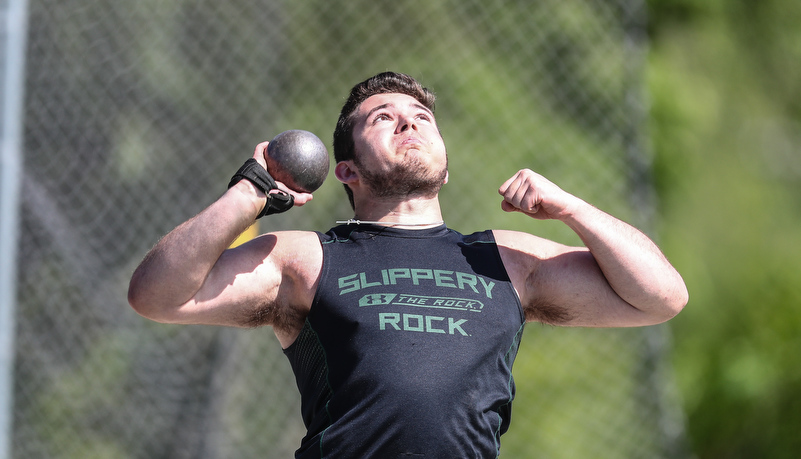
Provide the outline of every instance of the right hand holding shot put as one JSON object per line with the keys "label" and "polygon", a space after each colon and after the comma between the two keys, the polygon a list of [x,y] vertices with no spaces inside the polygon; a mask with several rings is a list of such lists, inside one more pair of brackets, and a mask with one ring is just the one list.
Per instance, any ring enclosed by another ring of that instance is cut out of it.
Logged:
{"label": "right hand holding shot put", "polygon": [[328,152],[324,144],[317,136],[310,132],[302,130],[288,130],[277,135],[270,141],[264,153],[268,170],[275,180],[282,182],[294,191],[312,193],[322,185],[329,171],[329,161]]}
{"label": "right hand holding shot put", "polygon": [[282,191],[290,194],[294,199],[294,205],[302,206],[313,198],[311,193],[320,187],[327,176],[329,169],[329,159],[327,149],[321,140],[311,132],[299,130],[289,130],[279,134],[269,142],[262,142],[256,146],[253,157],[259,164],[267,170],[271,177],[275,180],[279,190],[274,190],[270,193],[278,193]]}

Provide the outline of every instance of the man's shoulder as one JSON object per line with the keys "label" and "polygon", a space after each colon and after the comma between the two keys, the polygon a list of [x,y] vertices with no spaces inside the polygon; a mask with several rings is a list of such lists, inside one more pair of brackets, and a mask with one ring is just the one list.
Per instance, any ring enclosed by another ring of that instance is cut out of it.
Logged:
{"label": "man's shoulder", "polygon": [[286,230],[265,233],[251,241],[250,246],[261,256],[268,257],[281,265],[301,263],[313,267],[321,258],[320,238],[317,232],[312,231]]}
{"label": "man's shoulder", "polygon": [[526,251],[552,250],[556,247],[562,245],[551,240],[532,234],[520,231],[512,230],[505,230],[493,229],[491,232],[496,242],[500,246],[512,249],[527,249]]}
{"label": "man's shoulder", "polygon": [[539,236],[524,232],[509,230],[492,230],[502,260],[514,282],[516,277],[518,283],[536,271],[543,260],[554,259],[572,248]]}
{"label": "man's shoulder", "polygon": [[265,233],[265,235],[271,235],[277,239],[284,241],[294,241],[315,240],[319,240],[319,235],[322,234],[315,231],[303,230],[284,230],[282,231],[277,231],[273,232]]}
{"label": "man's shoulder", "polygon": [[301,243],[308,243],[319,239],[318,233],[313,231],[291,230],[280,230],[263,233],[253,238],[253,239],[247,243],[251,246],[267,246],[271,249],[278,246],[289,245]]}

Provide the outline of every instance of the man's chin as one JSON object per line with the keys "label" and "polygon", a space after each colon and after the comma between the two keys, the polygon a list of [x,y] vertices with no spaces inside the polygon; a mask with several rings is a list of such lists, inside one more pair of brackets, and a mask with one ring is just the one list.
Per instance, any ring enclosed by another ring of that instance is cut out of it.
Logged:
{"label": "man's chin", "polygon": [[381,178],[375,177],[363,177],[364,182],[366,183],[376,197],[383,198],[430,198],[434,197],[438,194],[445,182],[444,176],[431,177],[427,178],[400,176],[393,175],[392,177],[385,177]]}
{"label": "man's chin", "polygon": [[431,166],[425,163],[424,157],[428,158],[428,152],[424,149],[410,148],[406,151],[408,159],[390,170],[373,173],[363,169],[361,173],[361,179],[370,189],[377,198],[426,198],[435,197],[444,184],[447,178],[447,166],[440,170],[431,170]]}

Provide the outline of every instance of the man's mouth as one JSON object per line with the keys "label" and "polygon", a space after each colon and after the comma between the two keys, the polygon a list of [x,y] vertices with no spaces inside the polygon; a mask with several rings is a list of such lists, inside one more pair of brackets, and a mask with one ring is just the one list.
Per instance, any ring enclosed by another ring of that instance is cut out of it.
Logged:
{"label": "man's mouth", "polygon": [[416,137],[411,136],[406,138],[401,141],[401,145],[405,146],[414,145],[423,145],[424,143],[422,140]]}

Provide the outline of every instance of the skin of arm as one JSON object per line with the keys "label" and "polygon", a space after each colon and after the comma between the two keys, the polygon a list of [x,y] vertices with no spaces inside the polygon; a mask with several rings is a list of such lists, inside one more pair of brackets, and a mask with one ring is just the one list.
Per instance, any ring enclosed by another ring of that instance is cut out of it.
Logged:
{"label": "skin of arm", "polygon": [[498,191],[503,196],[502,209],[508,212],[518,211],[537,219],[556,219],[568,225],[581,239],[586,247],[569,247],[525,233],[509,231],[494,231],[501,255],[523,305],[527,320],[569,326],[602,327],[622,327],[652,325],[668,320],[680,312],[689,300],[684,281],[655,244],[639,230],[601,211],[580,199],[564,191],[540,175],[524,168],[505,182]]}
{"label": "skin of arm", "polygon": [[[293,342],[311,304],[322,261],[322,249],[315,233],[298,231],[267,233],[233,249],[227,249],[235,238],[251,225],[266,202],[266,197],[247,180],[242,180],[224,193],[220,198],[200,213],[171,231],[152,248],[134,272],[129,285],[128,302],[141,316],[163,323],[200,324],[249,327],[271,324],[282,345]],[[295,196],[295,205],[303,205],[311,199],[311,194],[290,192]],[[258,145],[254,156],[264,167],[262,153],[267,142]]]}

